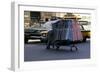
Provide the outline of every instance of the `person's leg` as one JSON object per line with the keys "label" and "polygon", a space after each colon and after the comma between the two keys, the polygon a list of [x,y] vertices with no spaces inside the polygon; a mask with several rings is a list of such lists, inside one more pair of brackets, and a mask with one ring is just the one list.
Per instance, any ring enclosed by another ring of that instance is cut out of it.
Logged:
{"label": "person's leg", "polygon": [[52,40],[51,39],[52,35],[52,31],[49,31],[47,35],[47,45],[46,49],[50,49],[50,47]]}
{"label": "person's leg", "polygon": [[48,40],[46,49],[50,49],[50,40],[49,42]]}

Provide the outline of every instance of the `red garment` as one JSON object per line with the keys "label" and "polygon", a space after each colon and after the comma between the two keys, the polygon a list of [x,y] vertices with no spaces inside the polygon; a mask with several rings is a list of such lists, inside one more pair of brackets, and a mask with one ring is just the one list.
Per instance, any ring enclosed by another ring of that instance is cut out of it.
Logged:
{"label": "red garment", "polygon": [[73,36],[73,41],[82,40],[83,38],[80,28],[80,24],[76,21],[78,20],[72,20],[72,24]]}

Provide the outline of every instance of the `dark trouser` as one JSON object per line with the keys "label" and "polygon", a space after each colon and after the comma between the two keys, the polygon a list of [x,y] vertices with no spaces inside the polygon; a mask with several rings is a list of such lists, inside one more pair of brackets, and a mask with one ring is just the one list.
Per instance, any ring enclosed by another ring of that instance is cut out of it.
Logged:
{"label": "dark trouser", "polygon": [[47,38],[48,42],[47,40],[47,47],[45,48],[50,49],[50,45],[52,45],[53,39],[54,34],[53,36],[53,30],[50,30],[48,33]]}

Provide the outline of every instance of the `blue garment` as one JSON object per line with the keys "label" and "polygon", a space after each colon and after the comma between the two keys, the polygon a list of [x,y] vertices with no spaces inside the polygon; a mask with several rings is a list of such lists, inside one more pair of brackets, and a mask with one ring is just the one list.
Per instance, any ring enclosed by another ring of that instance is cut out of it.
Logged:
{"label": "blue garment", "polygon": [[68,27],[67,29],[66,40],[68,40],[72,41],[73,40],[73,36],[72,25],[72,20],[66,20]]}

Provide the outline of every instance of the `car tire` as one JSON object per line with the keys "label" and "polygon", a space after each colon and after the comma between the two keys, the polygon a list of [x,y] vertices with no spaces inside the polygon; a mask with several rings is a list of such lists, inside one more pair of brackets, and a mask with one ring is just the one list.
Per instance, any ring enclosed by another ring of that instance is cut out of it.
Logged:
{"label": "car tire", "polygon": [[25,43],[28,43],[28,38],[25,38]]}

